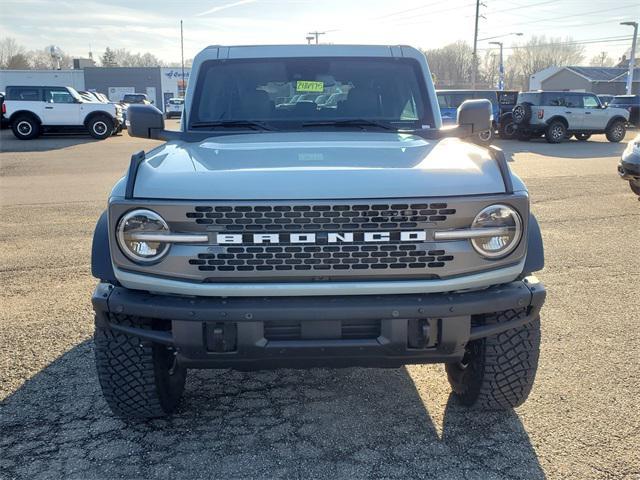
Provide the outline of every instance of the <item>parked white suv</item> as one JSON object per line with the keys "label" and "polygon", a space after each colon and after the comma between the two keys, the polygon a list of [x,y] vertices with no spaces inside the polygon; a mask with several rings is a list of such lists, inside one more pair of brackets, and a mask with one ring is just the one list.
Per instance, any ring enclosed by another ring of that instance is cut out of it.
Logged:
{"label": "parked white suv", "polygon": [[16,138],[23,140],[27,140],[35,138],[45,131],[65,131],[74,130],[87,131],[93,137],[97,139],[104,139],[122,130],[123,126],[122,108],[118,105],[98,102],[90,102],[83,100],[76,90],[70,87],[46,86],[8,86],[6,90],[6,116]]}
{"label": "parked white suv", "polygon": [[544,135],[548,143],[558,143],[573,135],[577,140],[584,141],[588,140],[592,134],[606,134],[607,139],[611,142],[619,142],[624,139],[630,112],[621,108],[608,107],[602,104],[596,95],[590,93],[568,92],[537,91],[519,93],[517,103],[512,112],[513,121],[517,126],[517,137],[523,140]]}
{"label": "parked white suv", "polygon": [[170,98],[165,108],[165,115],[167,119],[174,116],[181,117],[183,111],[184,103],[184,98]]}

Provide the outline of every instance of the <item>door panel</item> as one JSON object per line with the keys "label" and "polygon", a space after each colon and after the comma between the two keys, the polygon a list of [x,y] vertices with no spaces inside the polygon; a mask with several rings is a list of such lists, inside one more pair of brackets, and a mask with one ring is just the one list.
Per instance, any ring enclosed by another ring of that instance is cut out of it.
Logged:
{"label": "door panel", "polygon": [[63,125],[67,126],[79,124],[80,105],[67,89],[62,87],[58,88],[53,88],[45,89],[44,96],[45,99],[43,113],[43,120],[46,125]]}
{"label": "door panel", "polygon": [[608,115],[607,110],[602,108],[597,98],[593,95],[584,95],[583,97],[584,111],[585,109],[583,129],[594,130],[601,130],[605,128]]}

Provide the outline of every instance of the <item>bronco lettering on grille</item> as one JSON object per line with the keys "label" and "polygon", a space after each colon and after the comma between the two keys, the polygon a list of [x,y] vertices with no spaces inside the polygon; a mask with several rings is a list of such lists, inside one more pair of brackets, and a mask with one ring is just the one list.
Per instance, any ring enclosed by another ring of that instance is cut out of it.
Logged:
{"label": "bronco lettering on grille", "polygon": [[275,244],[286,243],[290,244],[339,243],[351,243],[362,242],[366,243],[381,242],[407,242],[426,241],[426,231],[403,231],[383,232],[340,232],[302,233],[278,234],[216,234],[216,243],[221,245],[254,244]]}

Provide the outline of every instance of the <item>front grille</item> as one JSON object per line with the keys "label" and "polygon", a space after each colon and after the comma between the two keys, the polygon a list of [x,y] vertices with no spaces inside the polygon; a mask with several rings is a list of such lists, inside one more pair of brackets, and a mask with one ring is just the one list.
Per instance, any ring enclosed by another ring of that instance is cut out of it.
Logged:
{"label": "front grille", "polygon": [[189,260],[189,264],[195,266],[201,271],[235,272],[270,271],[315,271],[411,269],[440,269],[455,258],[442,250],[427,250],[420,244],[353,244],[351,245],[295,246],[238,246],[220,247],[221,253],[201,253]]}
{"label": "front grille", "polygon": [[[314,334],[312,339],[330,339],[334,338],[345,339],[374,339],[381,335],[381,324],[380,320],[355,320],[349,319],[340,322],[339,336],[330,334],[325,336]],[[287,341],[304,340],[303,328],[301,322],[297,320],[292,320],[286,321],[270,321],[264,322],[264,335],[265,339],[273,341]]]}
{"label": "front grille", "polygon": [[381,230],[418,228],[426,224],[445,222],[449,216],[456,214],[456,209],[448,207],[447,203],[356,203],[358,204],[312,205],[250,205],[198,206],[186,213],[186,218],[199,225],[217,227],[216,230],[228,232],[289,231],[300,231],[349,230]]}

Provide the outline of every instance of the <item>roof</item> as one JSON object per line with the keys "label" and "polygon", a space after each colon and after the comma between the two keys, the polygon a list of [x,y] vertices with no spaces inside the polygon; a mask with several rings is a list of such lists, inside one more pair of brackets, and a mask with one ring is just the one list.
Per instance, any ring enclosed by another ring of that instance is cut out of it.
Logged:
{"label": "roof", "polygon": [[593,82],[596,81],[611,81],[626,73],[626,69],[614,67],[594,67],[572,66],[568,66],[567,69],[584,77],[588,80]]}

